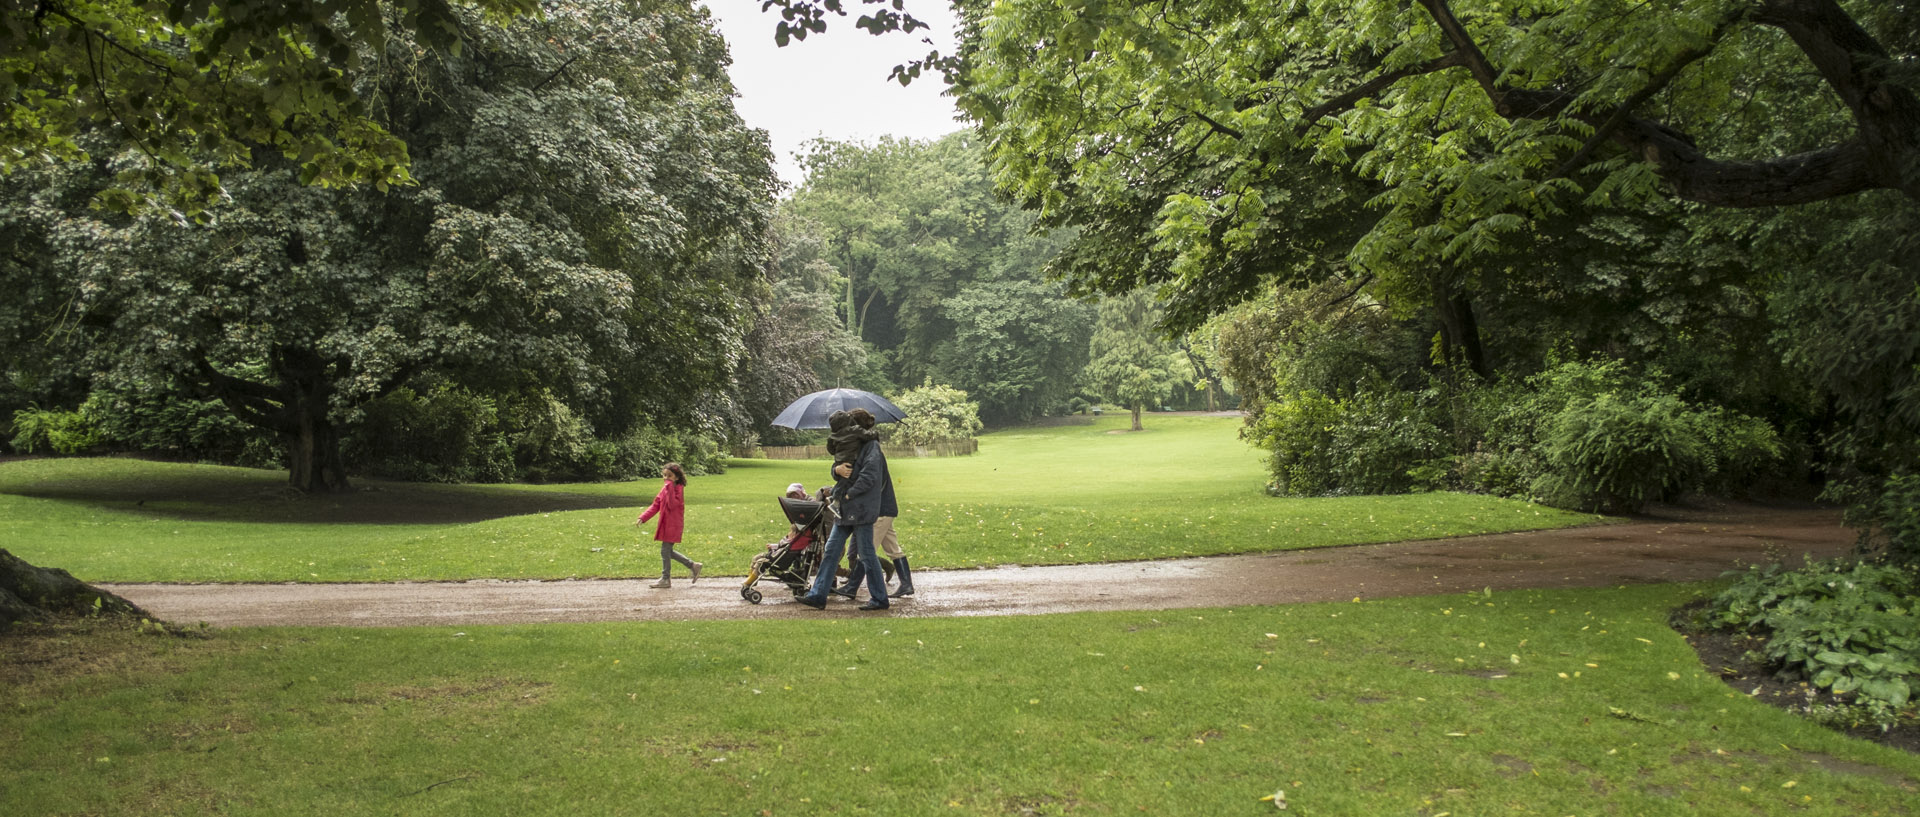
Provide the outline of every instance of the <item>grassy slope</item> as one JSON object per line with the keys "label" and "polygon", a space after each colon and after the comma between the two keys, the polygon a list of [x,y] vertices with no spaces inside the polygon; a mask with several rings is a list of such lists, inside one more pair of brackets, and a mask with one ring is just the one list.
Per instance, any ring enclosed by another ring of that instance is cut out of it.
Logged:
{"label": "grassy slope", "polygon": [[[540,486],[451,486],[370,482],[350,495],[308,497],[289,493],[276,472],[112,459],[47,459],[0,463],[0,524],[7,532],[5,547],[33,563],[60,566],[89,581],[364,581],[635,576],[657,571],[657,548],[630,524],[658,482]],[[1237,419],[1155,416],[1144,433],[1120,433],[1126,418],[1103,418],[1097,425],[1004,432],[986,436],[976,457],[892,460],[902,511],[898,524],[903,544],[921,567],[1071,563],[1274,550],[1576,525],[1594,518],[1512,501],[1456,494],[1308,499],[1266,498],[1258,454],[1237,439]],[[775,499],[789,482],[824,483],[827,463],[736,460],[727,473],[691,481],[685,550],[716,574],[742,574],[751,556],[785,529]]]}
{"label": "grassy slope", "polygon": [[1825,731],[1731,691],[1704,670],[1682,638],[1663,626],[1665,611],[1698,590],[1668,586],[1383,600],[1363,603],[1012,618],[776,621],[351,630],[233,630],[194,640],[128,635],[46,663],[1,659],[0,680],[14,686],[0,713],[0,811],[15,817],[71,813],[284,815],[329,814],[1272,814],[1257,798],[1283,788],[1294,814],[1911,815],[1920,758]]}

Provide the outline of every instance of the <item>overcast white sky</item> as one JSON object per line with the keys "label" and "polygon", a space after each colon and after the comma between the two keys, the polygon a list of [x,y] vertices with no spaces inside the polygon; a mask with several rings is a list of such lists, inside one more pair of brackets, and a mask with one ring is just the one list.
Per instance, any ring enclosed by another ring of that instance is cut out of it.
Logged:
{"label": "overcast white sky", "polygon": [[924,76],[905,88],[886,79],[893,66],[925,56],[933,47],[922,40],[930,36],[942,53],[951,53],[955,22],[944,2],[918,2],[909,7],[916,16],[934,26],[934,30],[876,37],[854,27],[860,2],[845,3],[854,9],[851,17],[829,19],[828,31],[779,48],[772,39],[779,14],[760,12],[761,0],[701,0],[714,13],[720,33],[728,40],[733,58],[730,74],[738,92],[737,109],[747,125],[769,131],[781,180],[797,185],[803,176],[795,156],[807,141],[821,136],[842,141],[872,141],[885,134],[927,140],[964,128],[937,74]]}

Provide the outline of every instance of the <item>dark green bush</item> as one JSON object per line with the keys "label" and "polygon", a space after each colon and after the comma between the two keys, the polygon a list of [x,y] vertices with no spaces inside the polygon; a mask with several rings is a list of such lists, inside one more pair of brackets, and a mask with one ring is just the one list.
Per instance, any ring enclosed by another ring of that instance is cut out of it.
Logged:
{"label": "dark green bush", "polygon": [[110,445],[120,449],[197,461],[237,463],[247,460],[249,448],[274,448],[273,434],[243,422],[218,400],[186,399],[170,395],[96,390],[82,407],[91,412]]}
{"label": "dark green bush", "polygon": [[405,387],[368,404],[343,441],[343,454],[351,471],[396,480],[435,482],[500,482],[516,478],[515,464],[498,425],[498,413],[493,401],[456,387],[442,386],[419,392]]}
{"label": "dark green bush", "polygon": [[1604,394],[1591,399],[1572,402],[1553,418],[1544,435],[1544,453],[1548,471],[1533,483],[1534,493],[1552,504],[1601,511],[1635,511],[1650,501],[1671,496],[1708,473],[1708,458],[1697,420],[1684,402],[1671,395],[1658,394],[1626,399]]}
{"label": "dark green bush", "polygon": [[1914,595],[1920,586],[1912,569],[1905,566],[1840,560],[1810,564],[1798,570],[1781,570],[1776,566],[1750,568],[1734,585],[1711,600],[1709,621],[1720,628],[1740,630],[1767,636],[1761,655],[1787,678],[1800,678],[1837,693],[1852,693],[1897,707],[1907,706],[1920,666],[1920,602]]}
{"label": "dark green bush", "polygon": [[1896,562],[1920,566],[1920,475],[1893,475],[1884,481],[1856,518],[1866,531],[1866,544]]}
{"label": "dark green bush", "polygon": [[1269,403],[1248,433],[1271,452],[1270,469],[1275,479],[1268,490],[1279,495],[1378,494],[1436,487],[1444,475],[1446,450],[1439,428],[1429,421],[1426,402],[1432,395],[1375,389],[1358,391],[1349,399],[1336,399],[1316,390],[1301,391],[1282,401]]}
{"label": "dark green bush", "polygon": [[12,447],[24,453],[50,452],[64,454],[84,453],[103,446],[108,441],[91,411],[84,405],[77,410],[42,409],[36,406],[16,411],[12,419]]}

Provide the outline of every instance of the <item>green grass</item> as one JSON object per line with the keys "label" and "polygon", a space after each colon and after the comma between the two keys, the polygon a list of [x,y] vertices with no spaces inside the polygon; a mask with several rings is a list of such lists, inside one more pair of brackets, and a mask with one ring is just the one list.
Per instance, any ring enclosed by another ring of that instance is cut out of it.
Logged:
{"label": "green grass", "polygon": [[[283,473],[120,459],[42,459],[0,463],[0,524],[8,533],[6,547],[30,562],[63,567],[88,581],[311,582],[635,576],[658,572],[658,548],[630,524],[658,482],[535,486],[454,486],[360,481],[361,491],[335,496],[302,496],[285,489]],[[1591,522],[1598,518],[1489,497],[1441,493],[1385,497],[1278,499],[1267,497],[1258,453],[1237,439],[1238,419],[1208,417],[1151,417],[1147,432],[1121,433],[1127,418],[1103,418],[1095,425],[1003,432],[984,436],[979,455],[959,458],[891,460],[902,513],[897,523],[903,545],[921,568],[1094,562],[1281,550],[1555,527]],[[691,480],[685,551],[718,575],[742,575],[750,558],[785,529],[775,500],[789,482],[826,483],[825,461],[735,460],[726,473]]]}
{"label": "green grass", "polygon": [[1663,621],[1699,587],[1661,586],[1396,599],[1347,604],[969,619],[833,619],[451,628],[229,630],[190,640],[128,634],[83,637],[73,649],[50,637],[0,639],[0,682],[12,687],[0,706],[0,808],[11,817],[62,814],[334,815],[338,814],[1215,815],[1275,813],[1257,798],[1284,789],[1292,815],[1911,815],[1920,758],[1817,728],[1725,687]]}

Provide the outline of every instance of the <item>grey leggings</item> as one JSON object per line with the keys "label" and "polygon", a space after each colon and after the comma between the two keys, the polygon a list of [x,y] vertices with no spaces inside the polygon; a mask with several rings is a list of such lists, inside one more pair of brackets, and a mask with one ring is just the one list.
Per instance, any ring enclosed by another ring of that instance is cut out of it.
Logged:
{"label": "grey leggings", "polygon": [[662,578],[670,578],[673,561],[677,561],[690,570],[695,563],[675,549],[677,542],[660,542],[663,568]]}

